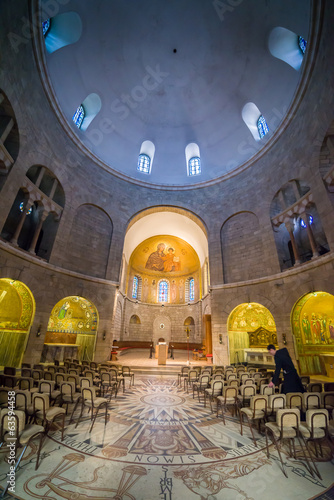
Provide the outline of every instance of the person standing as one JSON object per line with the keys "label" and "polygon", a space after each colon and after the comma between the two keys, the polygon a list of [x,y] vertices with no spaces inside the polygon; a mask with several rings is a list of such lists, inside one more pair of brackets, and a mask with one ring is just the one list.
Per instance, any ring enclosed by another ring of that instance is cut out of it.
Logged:
{"label": "person standing", "polygon": [[285,394],[292,392],[305,392],[303,385],[287,349],[287,348],[276,350],[276,348],[272,343],[267,346],[268,353],[275,357],[274,358],[276,367],[275,372],[270,383],[269,382],[269,387],[273,387],[277,384],[281,370],[283,371],[284,376],[284,380],[281,392]]}

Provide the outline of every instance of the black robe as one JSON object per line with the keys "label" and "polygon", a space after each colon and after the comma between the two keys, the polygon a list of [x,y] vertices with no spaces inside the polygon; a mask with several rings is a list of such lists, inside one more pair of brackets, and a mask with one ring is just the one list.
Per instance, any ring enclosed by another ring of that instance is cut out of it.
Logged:
{"label": "black robe", "polygon": [[285,394],[292,392],[305,392],[305,390],[287,349],[288,348],[282,348],[284,349],[277,350],[274,357],[276,366],[275,372],[272,381],[275,385],[278,381],[281,370],[283,370],[284,376],[284,380],[281,392]]}

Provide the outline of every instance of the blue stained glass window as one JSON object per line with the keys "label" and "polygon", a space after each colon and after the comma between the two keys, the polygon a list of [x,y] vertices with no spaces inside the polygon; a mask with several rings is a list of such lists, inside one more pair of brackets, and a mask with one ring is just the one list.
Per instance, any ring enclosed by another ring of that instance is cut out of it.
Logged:
{"label": "blue stained glass window", "polygon": [[150,170],[151,160],[149,156],[145,154],[140,154],[138,158],[137,170],[143,173],[149,174],[150,172]]}
{"label": "blue stained glass window", "polygon": [[257,122],[257,126],[260,138],[262,138],[269,132],[269,128],[265,119],[263,115],[260,115]]}
{"label": "blue stained glass window", "polygon": [[201,174],[201,161],[199,157],[193,157],[189,160],[188,167],[188,175],[190,176],[197,175]]}
{"label": "blue stained glass window", "polygon": [[81,104],[77,109],[73,117],[73,120],[76,126],[80,129],[80,128],[85,117],[85,111],[83,106]]}
{"label": "blue stained glass window", "polygon": [[[22,201],[19,206],[20,211],[23,212],[24,210],[24,204]],[[31,214],[32,210],[32,208],[31,206],[27,212],[26,211],[27,215]]]}
{"label": "blue stained glass window", "polygon": [[298,44],[299,48],[303,55],[304,54],[305,54],[307,43],[307,42],[302,36],[298,36]]}
{"label": "blue stained glass window", "polygon": [[45,37],[50,29],[51,23],[51,19],[49,18],[42,23],[43,36]]}
{"label": "blue stained glass window", "polygon": [[137,299],[138,297],[138,277],[136,276],[134,276],[133,281],[132,294],[132,298]]}
{"label": "blue stained glass window", "polygon": [[159,302],[167,302],[168,300],[168,283],[165,281],[161,281],[159,284]]}
{"label": "blue stained glass window", "polygon": [[194,285],[194,280],[192,277],[189,281],[189,299],[190,301],[194,301],[195,294]]}
{"label": "blue stained glass window", "polygon": [[[303,219],[301,217],[300,222],[300,224],[302,228],[306,228],[306,225]],[[310,214],[308,220],[309,220],[309,224],[310,226],[313,222],[313,218]]]}

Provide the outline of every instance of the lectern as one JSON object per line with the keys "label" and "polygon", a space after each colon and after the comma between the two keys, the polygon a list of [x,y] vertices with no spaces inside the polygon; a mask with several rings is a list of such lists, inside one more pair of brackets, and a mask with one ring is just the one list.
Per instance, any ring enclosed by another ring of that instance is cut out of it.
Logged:
{"label": "lectern", "polygon": [[158,347],[157,345],[158,357],[158,365],[166,365],[166,361],[168,353],[168,345],[165,343],[167,342],[159,342]]}

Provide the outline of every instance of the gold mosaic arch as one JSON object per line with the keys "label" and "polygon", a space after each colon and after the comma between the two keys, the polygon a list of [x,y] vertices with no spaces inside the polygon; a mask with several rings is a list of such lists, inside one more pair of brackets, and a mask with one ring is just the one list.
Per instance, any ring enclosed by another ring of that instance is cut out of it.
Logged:
{"label": "gold mosaic arch", "polygon": [[54,307],[50,315],[45,340],[45,344],[73,344],[81,346],[79,357],[92,360],[95,348],[97,328],[98,328],[98,312],[95,305],[85,298],[78,296],[69,296],[60,300]]}
{"label": "gold mosaic arch", "polygon": [[6,278],[1,278],[0,283],[0,366],[12,366],[19,367],[25,348],[35,313],[35,300],[29,288],[23,283],[19,281]]}
{"label": "gold mosaic arch", "polygon": [[324,364],[326,359],[321,355],[334,353],[334,296],[326,292],[320,291],[308,293],[299,299],[294,306],[291,315],[291,323],[294,336],[300,371],[303,374],[326,374],[326,370]]}
{"label": "gold mosaic arch", "polygon": [[252,302],[253,303],[244,303],[237,306],[230,314],[227,322],[229,339],[230,362],[233,363],[244,361],[241,358],[241,351],[248,348],[266,348],[268,344],[272,344],[277,345],[277,337],[275,321],[271,313],[267,308],[260,304]]}

